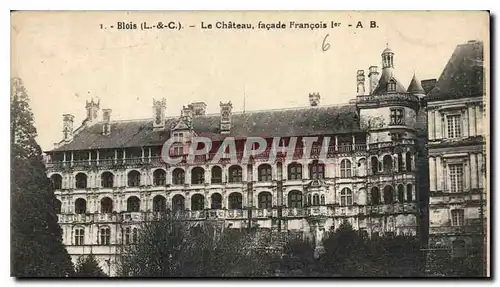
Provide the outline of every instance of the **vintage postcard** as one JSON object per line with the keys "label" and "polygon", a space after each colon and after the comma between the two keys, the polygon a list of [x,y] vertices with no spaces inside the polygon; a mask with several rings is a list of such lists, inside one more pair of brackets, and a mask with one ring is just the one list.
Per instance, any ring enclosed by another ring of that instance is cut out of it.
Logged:
{"label": "vintage postcard", "polygon": [[165,12],[33,12],[11,12],[11,277],[470,277],[490,277],[490,153],[489,149],[490,13],[483,11],[398,11]]}

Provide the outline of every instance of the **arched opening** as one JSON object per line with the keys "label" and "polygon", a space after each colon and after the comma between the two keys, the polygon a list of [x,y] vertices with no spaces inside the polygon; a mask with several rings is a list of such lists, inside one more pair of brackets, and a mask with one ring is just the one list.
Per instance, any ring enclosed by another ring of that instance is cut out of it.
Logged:
{"label": "arched opening", "polygon": [[101,213],[105,214],[112,213],[113,209],[113,203],[112,199],[108,197],[105,197],[101,199]]}
{"label": "arched opening", "polygon": [[103,172],[101,175],[101,186],[104,188],[112,188],[114,183],[114,177],[113,173],[106,171],[108,172]]}
{"label": "arched opening", "polygon": [[319,197],[319,195],[318,194],[314,194],[313,197],[313,206],[318,206],[320,202]]}
{"label": "arched opening", "polygon": [[325,195],[321,195],[321,205],[325,205]]}
{"label": "arched opening", "polygon": [[371,202],[373,205],[380,204],[380,193],[378,188],[377,187],[373,187],[371,190]]}
{"label": "arched opening", "polygon": [[228,200],[229,198],[229,209],[242,209],[242,195],[238,192],[234,192],[230,194]]}
{"label": "arched opening", "polygon": [[62,188],[62,179],[61,175],[57,174],[53,174],[50,178],[52,182],[52,185],[55,190],[58,190]]}
{"label": "arched opening", "polygon": [[242,182],[242,169],[240,166],[234,165],[228,168],[230,169],[228,170],[229,174],[229,182],[232,183]]}
{"label": "arched opening", "polygon": [[372,174],[377,174],[379,169],[378,168],[378,159],[375,157],[371,157],[371,166]]}
{"label": "arched opening", "polygon": [[288,193],[288,207],[291,208],[301,208],[303,205],[302,201],[303,197],[303,195],[301,191],[295,190],[293,190]]}
{"label": "arched opening", "polygon": [[311,206],[312,204],[312,195],[310,194],[308,194],[307,199],[307,206]]}
{"label": "arched opening", "polygon": [[310,179],[323,179],[324,177],[325,172],[325,168],[324,164],[321,163],[320,164],[318,160],[314,160],[309,166],[310,175]]}
{"label": "arched opening", "polygon": [[398,192],[398,202],[400,203],[404,203],[404,187],[401,183],[397,188]]}
{"label": "arched opening", "polygon": [[388,185],[384,187],[384,203],[387,204],[392,204],[394,201],[394,191],[392,186]]}
{"label": "arched opening", "polygon": [[154,185],[157,186],[164,186],[166,183],[166,174],[165,170],[161,169],[158,169],[153,172],[153,177]]}
{"label": "arched opening", "polygon": [[156,212],[165,212],[166,210],[166,199],[164,196],[160,195],[156,195],[153,199],[153,211]]}
{"label": "arched opening", "polygon": [[258,177],[259,181],[263,181],[264,182],[268,181],[272,181],[272,167],[268,164],[261,164],[258,168]]}
{"label": "arched opening", "polygon": [[139,198],[135,196],[132,196],[127,199],[127,212],[139,212],[140,210],[140,200]]}
{"label": "arched opening", "polygon": [[178,194],[172,197],[172,208],[174,212],[181,211],[185,210],[185,200],[184,196]]}
{"label": "arched opening", "polygon": [[268,209],[272,208],[272,194],[269,192],[263,191],[265,192],[260,192],[258,196],[258,208],[263,209]]}
{"label": "arched opening", "polygon": [[60,200],[56,199],[55,202],[54,206],[56,214],[61,214],[61,210],[62,204]]}
{"label": "arched opening", "polygon": [[302,178],[302,165],[298,163],[295,162],[288,165],[288,179],[291,180],[301,180]]}
{"label": "arched opening", "polygon": [[184,170],[180,168],[177,168],[173,170],[172,175],[172,181],[174,185],[183,185],[185,181],[185,174]]}
{"label": "arched opening", "polygon": [[410,152],[407,152],[406,155],[406,170],[408,171],[412,171],[412,156]]}
{"label": "arched opening", "polygon": [[221,209],[222,207],[222,198],[221,194],[217,193],[215,193],[211,195],[211,209]]}
{"label": "arched opening", "polygon": [[213,166],[211,170],[211,183],[214,184],[218,184],[222,183],[222,171],[221,167],[217,166]]}
{"label": "arched opening", "polygon": [[196,167],[191,170],[191,183],[194,184],[203,184],[204,182],[204,178],[205,170],[201,167]]}
{"label": "arched opening", "polygon": [[128,186],[131,187],[136,187],[140,186],[140,174],[138,171],[134,170],[133,170],[128,173]]}
{"label": "arched opening", "polygon": [[362,177],[366,176],[366,167],[367,169],[366,163],[366,159],[363,158],[359,160],[357,165],[358,169],[358,176]]}
{"label": "arched opening", "polygon": [[78,173],[75,178],[75,182],[77,190],[78,189],[83,189],[87,188],[87,175],[83,173]]}
{"label": "arched opening", "polygon": [[199,194],[196,194],[191,197],[191,210],[203,210],[205,207],[205,199],[203,195]]}
{"label": "arched opening", "polygon": [[347,159],[343,159],[341,162],[340,166],[341,176],[343,178],[348,178],[352,176],[351,167],[351,161]]}
{"label": "arched opening", "polygon": [[341,190],[341,197],[340,195],[341,201],[341,206],[349,206],[353,204],[352,191],[348,188],[346,187]]}
{"label": "arched opening", "polygon": [[383,168],[384,172],[389,173],[387,172],[392,172],[393,168],[393,160],[391,156],[389,155],[385,155],[383,158]]}
{"label": "arched opening", "polygon": [[413,188],[412,184],[407,184],[407,188],[406,191],[407,195],[406,198],[408,199],[405,199],[409,202],[413,201]]}
{"label": "arched opening", "polygon": [[401,152],[398,152],[397,155],[398,160],[398,164],[397,168],[398,172],[400,172],[404,171],[403,166],[403,156]]}
{"label": "arched opening", "polygon": [[78,214],[85,214],[87,209],[86,202],[87,201],[81,198],[77,198],[75,202],[75,213]]}

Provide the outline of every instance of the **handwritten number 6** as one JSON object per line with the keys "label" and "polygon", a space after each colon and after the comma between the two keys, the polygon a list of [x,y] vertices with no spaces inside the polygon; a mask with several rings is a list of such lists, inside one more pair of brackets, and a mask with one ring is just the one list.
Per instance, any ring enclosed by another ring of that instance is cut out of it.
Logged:
{"label": "handwritten number 6", "polygon": [[322,48],[323,51],[327,51],[330,47],[330,44],[327,42],[326,41],[329,36],[329,34],[326,34],[325,38],[323,39]]}

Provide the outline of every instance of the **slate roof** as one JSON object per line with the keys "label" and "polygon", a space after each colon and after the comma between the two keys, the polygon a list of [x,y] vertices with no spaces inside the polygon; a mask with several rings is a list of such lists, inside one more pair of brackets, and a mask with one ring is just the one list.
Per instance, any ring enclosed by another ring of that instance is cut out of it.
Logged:
{"label": "slate roof", "polygon": [[[230,134],[220,135],[220,114],[214,114],[193,117],[193,130],[199,136],[209,137],[213,140],[222,140],[226,137],[233,137],[240,139],[252,136],[268,137],[307,136],[326,134],[336,134],[360,132],[359,121],[355,105],[351,104],[340,106],[324,106],[277,110],[252,111],[243,113],[233,113],[231,118],[232,124]],[[148,146],[161,146],[170,136],[170,130],[179,121],[179,117],[166,118],[166,128],[162,130],[153,130],[153,119],[142,120],[118,121],[111,123],[111,135],[102,135],[102,122],[84,128],[76,134],[71,142],[51,151],[100,149],[107,148],[118,148]]]}
{"label": "slate roof", "polygon": [[474,96],[482,96],[484,89],[483,47],[483,43],[478,41],[470,41],[465,44],[458,45],[455,50],[439,78],[435,87],[428,93],[427,100],[441,100]]}
{"label": "slate roof", "polygon": [[409,85],[407,92],[412,93],[425,93],[424,89],[422,87],[421,83],[416,77],[416,75],[414,75]]}
{"label": "slate roof", "polygon": [[383,70],[382,68],[381,78],[380,76],[379,82],[377,86],[374,90],[372,94],[375,95],[382,95],[387,93],[388,84],[391,79],[395,81],[396,83],[396,93],[406,93],[406,89],[404,87],[395,77],[393,68],[384,68]]}

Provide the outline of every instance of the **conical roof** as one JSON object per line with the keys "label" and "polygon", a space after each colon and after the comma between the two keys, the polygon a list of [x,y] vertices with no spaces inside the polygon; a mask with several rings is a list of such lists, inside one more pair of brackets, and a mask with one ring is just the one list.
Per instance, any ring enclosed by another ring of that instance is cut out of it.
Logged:
{"label": "conical roof", "polygon": [[417,79],[415,74],[414,74],[412,79],[409,85],[407,92],[412,93],[425,93],[424,89],[422,87],[421,82]]}

